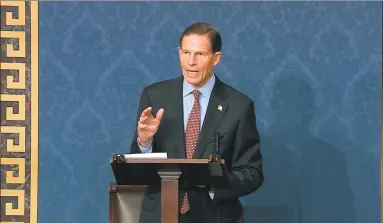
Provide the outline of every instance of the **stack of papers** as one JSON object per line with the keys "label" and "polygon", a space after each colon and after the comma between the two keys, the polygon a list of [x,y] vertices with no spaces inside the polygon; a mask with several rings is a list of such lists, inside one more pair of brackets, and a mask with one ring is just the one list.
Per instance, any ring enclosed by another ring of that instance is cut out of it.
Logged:
{"label": "stack of papers", "polygon": [[130,159],[134,158],[143,159],[167,159],[167,153],[138,153],[136,154],[124,154],[125,158],[130,158]]}

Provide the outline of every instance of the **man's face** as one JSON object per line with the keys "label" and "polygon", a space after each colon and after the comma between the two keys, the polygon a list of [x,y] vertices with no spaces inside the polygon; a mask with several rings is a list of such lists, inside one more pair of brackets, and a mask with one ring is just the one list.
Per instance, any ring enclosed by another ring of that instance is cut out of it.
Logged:
{"label": "man's face", "polygon": [[181,47],[179,49],[179,56],[183,75],[186,81],[197,89],[203,86],[210,78],[212,75],[214,65],[215,66],[219,63],[221,56],[221,52],[213,53],[211,44],[208,35],[189,34],[191,35],[184,36],[181,43]]}

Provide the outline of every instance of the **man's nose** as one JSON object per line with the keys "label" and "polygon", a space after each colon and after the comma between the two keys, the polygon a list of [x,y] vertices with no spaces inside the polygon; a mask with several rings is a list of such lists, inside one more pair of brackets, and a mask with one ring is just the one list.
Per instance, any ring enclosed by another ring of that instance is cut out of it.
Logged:
{"label": "man's nose", "polygon": [[188,65],[195,65],[196,63],[196,59],[194,55],[191,55],[189,56]]}

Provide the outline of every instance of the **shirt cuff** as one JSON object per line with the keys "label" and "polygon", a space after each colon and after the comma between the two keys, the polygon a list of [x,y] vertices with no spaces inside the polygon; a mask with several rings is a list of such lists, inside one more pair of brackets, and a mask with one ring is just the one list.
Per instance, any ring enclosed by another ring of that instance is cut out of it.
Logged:
{"label": "shirt cuff", "polygon": [[151,153],[152,151],[152,141],[148,144],[149,145],[145,147],[141,146],[137,141],[137,143],[141,152],[144,153]]}

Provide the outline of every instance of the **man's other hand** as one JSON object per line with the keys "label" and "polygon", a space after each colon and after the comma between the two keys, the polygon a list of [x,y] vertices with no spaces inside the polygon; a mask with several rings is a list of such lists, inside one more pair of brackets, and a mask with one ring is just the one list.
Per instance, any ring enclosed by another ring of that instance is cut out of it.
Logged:
{"label": "man's other hand", "polygon": [[140,146],[147,147],[151,142],[153,137],[156,133],[159,127],[164,111],[165,110],[161,108],[157,113],[155,118],[152,114],[152,108],[148,106],[142,113],[138,122],[137,129],[138,133],[138,137],[137,142],[138,142]]}

